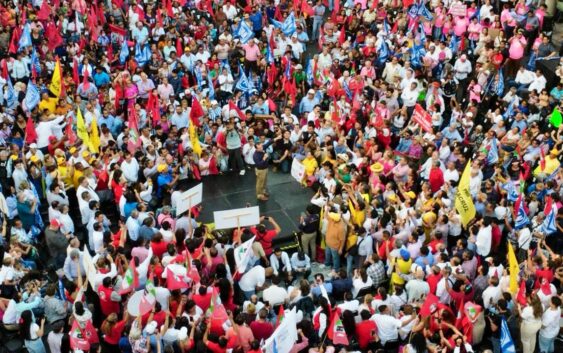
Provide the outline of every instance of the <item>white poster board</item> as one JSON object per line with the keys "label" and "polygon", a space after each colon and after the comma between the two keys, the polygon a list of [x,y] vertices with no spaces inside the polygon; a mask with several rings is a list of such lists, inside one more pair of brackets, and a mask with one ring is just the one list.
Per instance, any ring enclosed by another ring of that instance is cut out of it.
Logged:
{"label": "white poster board", "polygon": [[302,182],[305,176],[305,168],[303,164],[298,160],[294,158],[292,163],[291,170],[291,176],[300,183]]}
{"label": "white poster board", "polygon": [[203,192],[202,183],[201,183],[182,193],[179,198],[176,211],[176,215],[180,215],[188,210],[192,207],[197,205],[201,203],[202,201]]}
{"label": "white poster board", "polygon": [[156,302],[155,297],[151,294],[145,293],[145,290],[139,290],[132,295],[129,299],[126,307],[128,312],[131,316],[136,317],[144,315],[149,312],[153,309]]}
{"label": "white poster board", "polygon": [[455,4],[451,6],[450,10],[450,14],[451,14],[454,16],[466,16],[467,12],[467,6],[463,4]]}
{"label": "white poster board", "polygon": [[249,226],[255,225],[260,223],[260,213],[258,205],[253,207],[248,207],[244,208],[227,210],[223,211],[214,211],[214,217],[215,229],[228,229]]}

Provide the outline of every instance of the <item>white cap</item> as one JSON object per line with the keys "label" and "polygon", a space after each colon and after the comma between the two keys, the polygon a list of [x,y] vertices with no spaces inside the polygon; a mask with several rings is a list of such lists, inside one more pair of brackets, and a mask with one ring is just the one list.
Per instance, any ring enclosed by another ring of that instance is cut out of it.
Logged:
{"label": "white cap", "polygon": [[145,332],[150,335],[154,334],[155,331],[158,325],[156,321],[153,320],[147,324],[145,328]]}
{"label": "white cap", "polygon": [[32,143],[28,146],[33,149],[37,149],[37,144],[36,143]]}

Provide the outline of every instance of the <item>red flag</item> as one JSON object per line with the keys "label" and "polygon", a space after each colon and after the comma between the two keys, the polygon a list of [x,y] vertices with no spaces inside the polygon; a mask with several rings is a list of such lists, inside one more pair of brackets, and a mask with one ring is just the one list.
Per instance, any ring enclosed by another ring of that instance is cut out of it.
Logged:
{"label": "red flag", "polygon": [[268,105],[270,112],[274,112],[277,111],[277,106],[275,102],[270,98],[268,98]]}
{"label": "red flag", "polygon": [[212,1],[210,0],[206,0],[205,3],[205,5],[206,9],[213,18],[215,17],[213,7]]}
{"label": "red flag", "polygon": [[107,50],[107,55],[110,67],[111,67],[113,60],[114,62],[113,46],[110,42],[106,48]]}
{"label": "red flag", "polygon": [[46,0],[44,0],[39,10],[36,15],[38,20],[48,20],[50,16],[51,12],[51,9],[48,4]]}
{"label": "red flag", "polygon": [[154,301],[149,301],[146,294],[144,294],[141,298],[141,300],[139,306],[139,314],[142,316],[150,312],[154,307],[156,302]]}
{"label": "red flag", "polygon": [[545,152],[543,147],[541,147],[540,150],[541,155],[540,160],[540,170],[543,171],[545,170],[546,165],[545,156]]}
{"label": "red flag", "polygon": [[6,59],[2,59],[1,63],[2,67],[2,79],[3,77],[6,81],[8,79],[9,75],[8,70],[7,61]]}
{"label": "red flag", "polygon": [[340,0],[335,0],[333,6],[333,10],[331,16],[332,21],[335,21],[337,16],[340,11]]}
{"label": "red flag", "polygon": [[182,43],[180,37],[178,37],[176,41],[176,53],[177,57],[179,57],[183,55],[183,50]]}
{"label": "red flag", "polygon": [[290,94],[291,98],[292,101],[294,105],[298,103],[296,102],[297,90],[296,81],[295,77],[293,77],[290,86],[290,92],[287,92]]}
{"label": "red flag", "polygon": [[9,53],[14,54],[16,54],[18,49],[18,42],[20,34],[20,30],[19,27],[15,27],[13,31],[9,46]]}
{"label": "red flag", "polygon": [[165,5],[168,17],[173,18],[174,16],[174,14],[172,6],[172,0],[165,0]]}
{"label": "red flag", "polygon": [[106,22],[105,18],[105,14],[103,9],[101,6],[97,5],[95,5],[96,9],[96,11],[98,18],[99,24],[103,26]]}
{"label": "red flag", "polygon": [[188,288],[188,284],[183,280],[185,279],[184,275],[177,274],[173,272],[170,268],[167,268],[167,287],[169,290],[173,290],[185,288]]}
{"label": "red flag", "polygon": [[455,326],[459,328],[463,327],[462,326],[462,322],[464,317],[464,304],[463,300],[461,301],[460,301],[456,318]]}
{"label": "red flag", "polygon": [[62,34],[62,23],[60,27],[54,26],[56,25],[52,22],[48,22],[46,28],[45,35],[48,41],[48,50],[53,51],[58,47],[63,44],[63,40],[60,34],[61,32]]}
{"label": "red flag", "polygon": [[323,49],[324,41],[324,32],[323,25],[321,25],[319,30],[319,34],[318,43],[319,50],[321,50]]}
{"label": "red flag", "polygon": [[69,332],[70,343],[70,347],[74,350],[90,351],[90,344],[83,329],[79,325],[77,320],[74,320],[73,325],[72,323],[70,334]]}
{"label": "red flag", "polygon": [[277,76],[278,72],[277,68],[274,63],[271,63],[267,71],[267,81],[269,85],[273,85]]}
{"label": "red flag", "polygon": [[283,17],[281,13],[280,6],[278,5],[275,10],[274,17],[277,21],[281,22],[283,21]]}
{"label": "red flag", "polygon": [[438,309],[439,299],[435,294],[429,293],[426,298],[420,310],[420,315],[424,317],[424,316],[428,316],[435,312]]}
{"label": "red flag", "polygon": [[89,71],[86,69],[85,68],[83,75],[83,88],[84,90],[88,90],[90,86],[89,77]]}
{"label": "red flag", "polygon": [[280,305],[277,317],[276,319],[276,323],[274,327],[278,327],[281,323],[282,322],[285,315],[285,311],[283,305]]}
{"label": "red flag", "polygon": [[72,145],[73,145],[76,143],[77,139],[77,137],[73,129],[72,128],[72,122],[70,118],[69,117],[69,121],[67,123],[65,130],[65,135],[67,136],[69,144]]}
{"label": "red flag", "polygon": [[157,24],[159,27],[163,27],[163,25],[162,12],[160,8],[158,8],[156,14],[156,20]]}
{"label": "red flag", "polygon": [[[378,0],[374,0],[372,3],[371,9],[374,10],[376,9],[379,1]],[[406,0],[402,0],[404,1]]]}
{"label": "red flag", "polygon": [[519,291],[518,290],[516,301],[517,299],[517,302],[524,306],[527,305],[526,294],[526,282],[525,280],[521,280]]}
{"label": "red flag", "polygon": [[125,37],[127,33],[127,30],[122,27],[116,26],[118,25],[108,24],[108,28],[110,32],[120,35]]}
{"label": "red flag", "polygon": [[342,25],[339,35],[338,41],[339,45],[343,45],[346,40],[346,36],[345,27],[346,26]]}
{"label": "red flag", "polygon": [[553,201],[551,197],[552,196],[546,196],[544,212],[544,215],[547,217],[551,211],[551,210],[553,206]]}
{"label": "red flag", "polygon": [[[238,106],[231,100],[230,99],[228,103],[229,107],[229,113],[231,110],[235,110],[240,120],[246,120],[246,116]],[[230,112],[229,115],[230,117]]]}
{"label": "red flag", "polygon": [[[201,280],[201,278],[198,271],[196,267],[190,264],[190,267],[188,271],[187,272],[187,277],[191,279],[195,283],[199,283]],[[191,258],[190,260],[187,261],[191,261]],[[180,145],[182,145],[181,143]]]}
{"label": "red flag", "polygon": [[138,4],[137,5],[134,10],[134,11],[139,17],[139,21],[144,21],[146,17],[145,13],[142,7]]}
{"label": "red flag", "polygon": [[193,124],[198,127],[202,124],[201,123],[199,119],[204,116],[204,112],[202,107],[198,100],[195,96],[193,96],[192,101],[192,106],[190,112],[190,118]]}
{"label": "red flag", "polygon": [[335,345],[340,344],[345,345],[349,345],[349,341],[342,322],[341,317],[341,312],[340,308],[337,308],[333,311],[331,320],[327,334],[328,338],[330,338]]}
{"label": "red flag", "polygon": [[547,279],[543,278],[541,281],[540,289],[545,296],[548,296],[552,294],[551,284],[550,283]]}
{"label": "red flag", "polygon": [[113,3],[119,8],[123,8],[123,0],[112,0],[112,4]]}
{"label": "red flag", "polygon": [[78,61],[75,57],[73,60],[73,80],[76,86],[78,86],[80,82],[79,77],[78,65]]}
{"label": "red flag", "polygon": [[314,9],[311,5],[310,6],[306,0],[302,0],[301,9],[302,12],[310,17],[312,17],[314,14]]}
{"label": "red flag", "polygon": [[133,257],[130,262],[128,270],[125,273],[124,277],[122,281],[121,287],[118,293],[121,295],[134,291],[139,285],[139,276],[136,267],[135,259]]}
{"label": "red flag", "polygon": [[37,137],[38,137],[34,124],[33,120],[29,117],[28,117],[25,130],[25,142],[26,144],[30,144],[37,141]]}
{"label": "red flag", "polygon": [[403,6],[405,9],[410,7],[413,3],[414,5],[414,0],[403,0]]}
{"label": "red flag", "polygon": [[331,115],[332,120],[337,123],[339,123],[340,122],[339,109],[338,107],[336,98],[333,98],[333,107],[334,105],[333,111]]}

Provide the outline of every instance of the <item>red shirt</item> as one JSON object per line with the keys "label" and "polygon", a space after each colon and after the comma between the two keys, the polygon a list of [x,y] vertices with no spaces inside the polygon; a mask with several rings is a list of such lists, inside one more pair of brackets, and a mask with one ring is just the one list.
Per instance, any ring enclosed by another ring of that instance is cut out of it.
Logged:
{"label": "red shirt", "polygon": [[226,353],[226,348],[223,348],[219,346],[219,344],[209,341],[208,341],[206,345],[207,345],[208,349],[214,353]]}
{"label": "red shirt", "polygon": [[160,242],[151,242],[151,247],[153,251],[153,254],[158,257],[161,258],[163,254],[167,251],[167,247],[168,243],[161,240]]}
{"label": "red shirt", "polygon": [[270,256],[273,251],[272,246],[272,240],[276,237],[278,233],[274,230],[267,230],[264,234],[258,233],[258,232],[254,226],[251,230],[256,236],[255,240],[259,241],[262,246],[264,251],[267,256]]}
{"label": "red shirt", "polygon": [[104,340],[109,344],[113,345],[117,345],[120,339],[126,323],[125,320],[121,320],[114,325],[111,330],[110,333],[104,335]]}
{"label": "red shirt", "polygon": [[495,249],[499,247],[501,242],[502,234],[500,227],[498,225],[494,224],[493,226],[492,224],[491,245],[492,249]]}
{"label": "red shirt", "polygon": [[377,329],[375,322],[371,320],[366,320],[356,324],[356,335],[360,349],[366,349],[369,343],[373,341],[373,334]]}
{"label": "red shirt", "polygon": [[444,183],[444,179],[442,170],[438,167],[439,168],[431,168],[429,175],[429,181],[430,187],[432,192],[435,193],[440,190],[440,189]]}
{"label": "red shirt", "polygon": [[197,306],[203,310],[203,312],[206,312],[210,305],[211,298],[212,294],[208,292],[204,295],[200,295],[199,293],[193,295],[192,299],[193,299]]}
{"label": "red shirt", "polygon": [[111,293],[113,292],[113,288],[107,288],[102,285],[98,286],[98,293],[100,301],[101,310],[104,316],[108,316],[112,313],[119,313],[119,303],[111,300]]}
{"label": "red shirt", "polygon": [[256,340],[261,341],[262,339],[266,339],[272,335],[274,331],[274,328],[272,324],[268,322],[255,321],[250,324],[250,327]]}
{"label": "red shirt", "polygon": [[427,276],[426,280],[429,285],[430,289],[430,293],[435,294],[436,292],[438,282],[441,280],[442,276],[440,273],[438,274],[432,274],[428,276]]}

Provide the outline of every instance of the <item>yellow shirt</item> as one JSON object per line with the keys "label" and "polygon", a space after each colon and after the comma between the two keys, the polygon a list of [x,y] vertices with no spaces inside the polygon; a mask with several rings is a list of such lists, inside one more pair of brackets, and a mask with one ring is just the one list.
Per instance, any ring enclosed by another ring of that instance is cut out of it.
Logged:
{"label": "yellow shirt", "polygon": [[302,163],[305,168],[305,172],[306,176],[312,176],[317,168],[318,168],[318,164],[315,158],[313,157],[311,158],[305,158],[302,162]]}
{"label": "yellow shirt", "polygon": [[42,99],[39,104],[39,110],[42,111],[46,109],[51,113],[54,113],[55,111],[58,100],[57,98],[50,98],[50,97],[46,99]]}
{"label": "yellow shirt", "polygon": [[551,155],[549,155],[545,157],[545,168],[542,172],[540,164],[533,172],[534,176],[540,175],[538,174],[543,173],[547,175],[551,175],[560,165],[559,159],[551,157]]}
{"label": "yellow shirt", "polygon": [[72,178],[73,187],[78,188],[79,184],[79,182],[78,181],[81,176],[83,176],[83,172],[76,169],[75,168]]}

